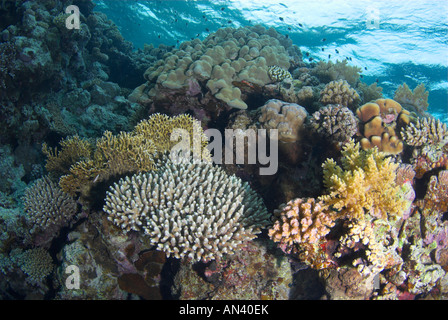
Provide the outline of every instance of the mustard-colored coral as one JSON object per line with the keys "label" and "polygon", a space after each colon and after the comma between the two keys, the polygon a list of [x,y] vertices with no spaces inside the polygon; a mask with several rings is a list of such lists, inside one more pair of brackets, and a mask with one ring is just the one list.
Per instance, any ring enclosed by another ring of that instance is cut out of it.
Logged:
{"label": "mustard-colored coral", "polygon": [[[70,164],[65,175],[60,178],[59,184],[63,191],[72,195],[79,193],[85,196],[90,192],[91,187],[97,183],[107,180],[112,177],[130,173],[136,173],[149,171],[155,169],[155,160],[163,154],[170,151],[173,146],[177,144],[178,140],[171,141],[171,136],[175,129],[183,129],[189,136],[193,151],[197,149],[200,156],[206,161],[210,161],[211,156],[207,147],[207,139],[198,121],[188,115],[181,115],[173,117],[157,113],[152,115],[146,120],[141,121],[131,133],[122,132],[116,136],[107,130],[97,142],[94,149],[90,156]],[[50,163],[54,162],[55,155],[49,153],[52,158]],[[70,150],[64,143],[63,150]],[[61,166],[66,165],[69,161],[61,162]]]}
{"label": "mustard-colored coral", "polygon": [[339,217],[355,218],[359,219],[363,218],[365,214],[369,214],[374,217],[386,219],[393,217],[399,217],[408,205],[401,195],[400,188],[396,183],[396,170],[398,165],[388,158],[376,148],[370,149],[365,151],[360,149],[360,145],[352,140],[342,149],[342,167],[336,164],[333,159],[329,159],[323,164],[324,184],[329,193],[320,197],[330,208],[337,211]]}
{"label": "mustard-colored coral", "polygon": [[43,143],[42,151],[47,157],[46,166],[46,170],[54,175],[58,177],[64,174],[68,174],[71,166],[77,162],[82,160],[91,158],[93,147],[87,140],[79,138],[80,137],[76,135],[63,140],[59,143],[61,148],[59,151],[55,148],[53,149],[49,147],[46,143]]}

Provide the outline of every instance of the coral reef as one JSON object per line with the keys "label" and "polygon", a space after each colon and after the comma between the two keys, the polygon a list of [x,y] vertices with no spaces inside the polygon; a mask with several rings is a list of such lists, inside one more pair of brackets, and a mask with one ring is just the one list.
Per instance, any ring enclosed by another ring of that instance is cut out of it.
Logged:
{"label": "coral reef", "polygon": [[332,104],[339,104],[345,107],[349,107],[351,109],[355,109],[358,104],[360,97],[358,93],[352,88],[350,86],[347,81],[343,80],[337,80],[329,82],[321,92],[321,96],[320,101],[323,105]]}
{"label": "coral reef", "polygon": [[358,123],[357,119],[349,108],[338,105],[328,105],[313,113],[310,119],[310,125],[311,129],[327,139],[331,141],[344,143],[349,141],[358,131]]}
{"label": "coral reef", "polygon": [[427,109],[429,105],[427,101],[428,101],[429,92],[424,90],[426,90],[424,83],[420,84],[412,91],[405,82],[403,85],[399,86],[395,92],[394,96],[394,100],[398,102],[409,111],[413,111],[422,116],[424,116]]}
{"label": "coral reef", "polygon": [[362,137],[360,142],[363,149],[365,150],[376,147],[381,151],[390,154],[398,154],[402,152],[404,147],[403,143],[397,134],[400,134],[400,129],[410,123],[410,113],[406,110],[402,108],[400,104],[393,100],[389,99],[379,99],[372,102],[365,104],[357,109],[356,113],[361,122],[360,131]]}
{"label": "coral reef", "polygon": [[327,83],[338,80],[343,80],[347,82],[350,86],[355,87],[357,86],[362,70],[358,67],[348,65],[348,61],[345,59],[342,61],[337,60],[335,64],[331,61],[326,62],[324,61],[319,61],[316,66],[316,67],[312,69],[311,74],[315,76],[323,83]]}
{"label": "coral reef", "polygon": [[159,171],[135,175],[121,180],[111,188],[106,197],[104,211],[108,213],[108,219],[125,231],[133,230],[142,231],[148,236],[152,244],[157,245],[158,250],[164,251],[169,256],[180,258],[188,258],[194,261],[207,261],[215,259],[226,253],[232,253],[243,243],[254,238],[257,233],[269,223],[269,216],[262,201],[248,184],[233,176],[228,176],[219,168],[209,163],[184,158],[175,160],[168,157],[163,159]]}

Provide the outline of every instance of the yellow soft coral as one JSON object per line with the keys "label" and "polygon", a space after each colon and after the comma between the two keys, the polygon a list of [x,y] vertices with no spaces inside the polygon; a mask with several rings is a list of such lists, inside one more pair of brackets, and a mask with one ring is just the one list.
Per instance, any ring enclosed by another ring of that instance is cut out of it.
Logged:
{"label": "yellow soft coral", "polygon": [[401,194],[400,187],[395,183],[397,164],[392,162],[390,158],[386,158],[384,153],[379,152],[377,148],[370,149],[365,151],[361,150],[359,145],[352,140],[343,147],[342,167],[338,165],[333,159],[329,159],[323,164],[324,184],[329,193],[320,197],[328,206],[337,212],[339,217],[344,218],[350,218],[362,219],[365,214],[384,219],[396,217],[400,216],[406,207],[406,203]]}

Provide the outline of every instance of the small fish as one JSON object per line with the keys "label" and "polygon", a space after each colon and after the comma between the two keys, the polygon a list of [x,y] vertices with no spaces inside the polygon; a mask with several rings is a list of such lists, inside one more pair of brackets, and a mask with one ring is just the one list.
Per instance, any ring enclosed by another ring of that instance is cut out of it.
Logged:
{"label": "small fish", "polygon": [[197,37],[201,36],[200,35],[199,32],[196,36]]}
{"label": "small fish", "polygon": [[228,20],[227,23],[230,24],[232,23],[232,20]]}
{"label": "small fish", "polygon": [[314,60],[313,59],[311,56],[309,59],[310,62]]}
{"label": "small fish", "polygon": [[283,17],[279,17],[280,22],[281,21],[284,21],[284,18]]}
{"label": "small fish", "polygon": [[336,48],[335,51],[338,55],[339,53],[339,52]]}
{"label": "small fish", "polygon": [[326,38],[324,38],[320,41],[325,42],[326,40]]}
{"label": "small fish", "polygon": [[173,21],[178,22],[178,19],[177,18]]}
{"label": "small fish", "polygon": [[377,84],[379,81],[378,77],[375,81]]}
{"label": "small fish", "polygon": [[288,30],[291,31],[291,27],[288,27]]}
{"label": "small fish", "polygon": [[331,58],[331,54],[329,54],[328,57],[329,60]]}
{"label": "small fish", "polygon": [[363,78],[363,75],[360,75],[360,78]]}
{"label": "small fish", "polygon": [[309,52],[308,52],[305,53],[308,58],[310,54]]}
{"label": "small fish", "polygon": [[349,57],[349,60],[352,61],[352,59],[353,58]]}
{"label": "small fish", "polygon": [[207,28],[205,29],[207,33],[208,32],[211,31]]}
{"label": "small fish", "polygon": [[289,35],[284,36],[288,39],[289,37]]}
{"label": "small fish", "polygon": [[367,67],[364,67],[365,70],[368,70]]}
{"label": "small fish", "polygon": [[323,48],[321,48],[321,51],[324,52],[326,50]]}
{"label": "small fish", "polygon": [[223,7],[221,7],[221,11],[224,11],[226,9]]}
{"label": "small fish", "polygon": [[160,33],[158,36],[159,40],[161,36],[160,37]]}
{"label": "small fish", "polygon": [[303,26],[300,22],[299,25],[298,23],[299,27],[303,27]]}

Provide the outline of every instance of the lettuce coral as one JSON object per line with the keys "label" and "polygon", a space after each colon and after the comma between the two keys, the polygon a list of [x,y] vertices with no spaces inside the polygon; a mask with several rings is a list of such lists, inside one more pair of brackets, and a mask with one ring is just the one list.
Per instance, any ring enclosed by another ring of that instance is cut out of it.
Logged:
{"label": "lettuce coral", "polygon": [[323,165],[323,177],[324,185],[327,189],[329,193],[320,197],[328,206],[337,212],[339,217],[344,217],[362,219],[365,214],[384,219],[399,217],[408,206],[407,202],[403,199],[400,188],[395,181],[398,164],[394,163],[376,148],[370,149],[366,151],[360,150],[360,145],[352,140],[344,146],[342,152],[342,167],[336,164],[333,159],[327,159]]}

